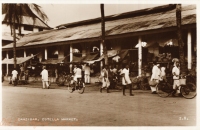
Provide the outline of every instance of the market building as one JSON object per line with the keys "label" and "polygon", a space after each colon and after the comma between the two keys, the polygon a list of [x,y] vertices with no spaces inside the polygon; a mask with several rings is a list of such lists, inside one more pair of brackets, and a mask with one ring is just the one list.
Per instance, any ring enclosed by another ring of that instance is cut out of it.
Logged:
{"label": "market building", "polygon": [[[105,42],[108,50],[109,64],[126,63],[132,65],[132,72],[136,75],[142,75],[145,66],[149,66],[154,61],[158,61],[164,66],[169,68],[172,58],[179,58],[178,44],[177,40],[176,13],[176,5],[165,5],[156,7],[144,9],[130,12],[107,16],[105,18]],[[29,65],[33,65],[37,63],[49,65],[49,70],[53,72],[54,67],[50,66],[60,63],[72,63],[81,62],[95,64],[96,70],[99,71],[102,65],[101,61],[103,60],[103,46],[101,42],[101,17],[97,18],[60,25],[55,29],[39,32],[29,34],[17,41],[17,57],[25,57],[17,63],[19,64],[27,61]],[[184,45],[185,58],[187,62],[188,69],[192,69],[196,68],[196,59],[197,55],[196,42],[196,5],[186,5],[182,7],[182,21],[181,25],[182,31],[182,37]],[[12,56],[8,54],[12,52],[13,44],[9,44],[2,47],[2,51],[6,57],[2,62],[3,66],[9,64],[7,60],[11,60]],[[10,70],[8,66],[5,73],[8,74]],[[31,58],[24,59],[29,56]]]}

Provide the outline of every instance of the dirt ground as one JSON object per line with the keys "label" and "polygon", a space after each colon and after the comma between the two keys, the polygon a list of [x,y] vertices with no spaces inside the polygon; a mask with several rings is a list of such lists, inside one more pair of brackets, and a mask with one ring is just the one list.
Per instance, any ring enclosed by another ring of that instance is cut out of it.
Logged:
{"label": "dirt ground", "polygon": [[122,90],[111,90],[111,93],[106,93],[106,90],[103,90],[103,94],[99,92],[99,87],[95,85],[86,86],[85,94],[80,94],[76,91],[73,93],[69,93],[66,87],[59,87],[55,84],[52,84],[51,89],[42,89],[41,83],[34,83],[27,85],[22,85],[14,87],[6,82],[4,82],[2,88],[2,125],[7,126],[196,126],[196,97],[193,99],[185,99],[182,97],[172,97],[162,98],[155,94],[151,94],[150,90],[133,90],[134,96],[129,96],[129,89],[126,90],[126,96],[122,96]]}

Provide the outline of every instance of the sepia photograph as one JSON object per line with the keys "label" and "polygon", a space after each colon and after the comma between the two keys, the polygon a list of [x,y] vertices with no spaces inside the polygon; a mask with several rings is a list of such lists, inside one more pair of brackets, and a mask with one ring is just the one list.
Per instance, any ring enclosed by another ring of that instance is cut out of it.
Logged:
{"label": "sepia photograph", "polygon": [[119,3],[115,2],[111,3],[97,2],[62,3],[48,2],[44,3],[36,2],[26,3],[26,1],[17,3],[5,2],[1,3],[2,12],[1,69],[1,100],[2,109],[1,118],[1,125],[4,129],[10,126],[31,126],[32,129],[43,126],[58,126],[66,128],[87,126],[100,128],[105,127],[113,127],[117,128],[130,127],[130,129],[137,127],[174,127],[191,127],[195,129],[198,125],[197,116],[197,38],[197,2],[161,3]]}

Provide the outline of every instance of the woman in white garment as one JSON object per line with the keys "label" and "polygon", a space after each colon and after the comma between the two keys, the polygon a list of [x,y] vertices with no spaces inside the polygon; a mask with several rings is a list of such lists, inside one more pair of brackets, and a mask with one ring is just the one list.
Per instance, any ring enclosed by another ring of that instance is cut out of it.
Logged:
{"label": "woman in white garment", "polygon": [[[161,64],[157,64],[156,62],[153,62],[154,65],[152,69],[152,75],[150,80],[152,80],[150,81],[154,80],[158,83],[160,78],[161,72],[160,67],[159,69],[160,65]],[[156,89],[157,91],[157,86],[150,86],[152,93],[153,94],[157,94]]]}
{"label": "woman in white garment", "polygon": [[129,86],[130,94],[130,96],[134,96],[134,94],[132,94],[132,83],[129,76],[129,65],[127,65],[129,64],[125,65],[124,69],[122,71],[122,79],[123,91],[123,95],[126,96],[125,93],[126,86]]}
{"label": "woman in white garment", "polygon": [[107,93],[111,93],[109,91],[110,82],[108,76],[108,67],[107,66],[103,66],[103,68],[101,72],[102,82],[102,88],[101,86],[100,91],[102,94],[102,89],[105,88],[107,88]]}

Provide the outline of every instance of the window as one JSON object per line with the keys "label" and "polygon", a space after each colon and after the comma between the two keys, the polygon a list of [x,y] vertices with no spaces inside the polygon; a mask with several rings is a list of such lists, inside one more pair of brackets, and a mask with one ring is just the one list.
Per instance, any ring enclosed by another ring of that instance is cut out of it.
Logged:
{"label": "window", "polygon": [[29,25],[24,25],[24,30],[31,31],[33,31],[33,26]]}

